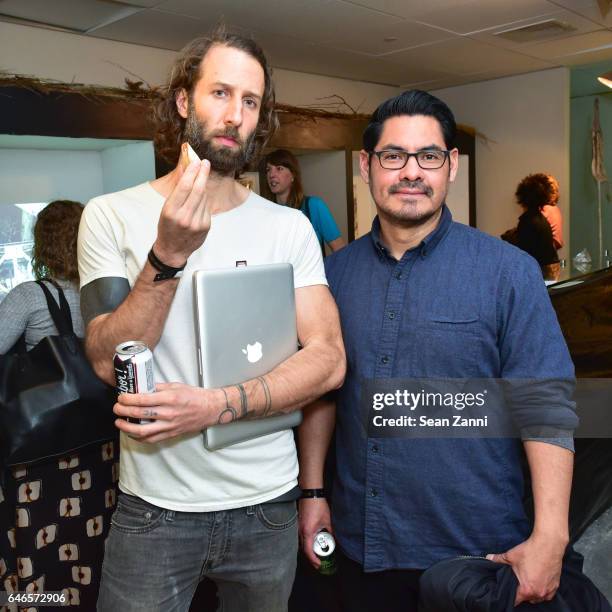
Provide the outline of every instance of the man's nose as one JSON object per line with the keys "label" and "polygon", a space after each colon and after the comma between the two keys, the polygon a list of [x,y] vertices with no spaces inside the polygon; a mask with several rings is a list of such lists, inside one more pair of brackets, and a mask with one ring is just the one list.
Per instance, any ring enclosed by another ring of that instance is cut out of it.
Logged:
{"label": "man's nose", "polygon": [[400,180],[407,180],[412,181],[417,180],[423,178],[423,171],[421,167],[417,164],[416,156],[410,156],[406,164],[403,169],[401,169],[399,176]]}
{"label": "man's nose", "polygon": [[236,98],[232,98],[229,102],[227,107],[224,119],[225,125],[232,125],[237,127],[241,125],[242,121],[242,113],[243,109],[242,104],[242,100]]}

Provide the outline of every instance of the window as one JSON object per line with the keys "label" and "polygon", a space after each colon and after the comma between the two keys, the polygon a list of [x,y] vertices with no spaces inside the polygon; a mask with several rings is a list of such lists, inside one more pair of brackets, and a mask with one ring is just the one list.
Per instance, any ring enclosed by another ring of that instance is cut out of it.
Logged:
{"label": "window", "polygon": [[48,203],[25,203],[25,204],[0,205],[0,302],[15,285],[34,279],[31,263],[33,244],[33,227],[38,214]]}

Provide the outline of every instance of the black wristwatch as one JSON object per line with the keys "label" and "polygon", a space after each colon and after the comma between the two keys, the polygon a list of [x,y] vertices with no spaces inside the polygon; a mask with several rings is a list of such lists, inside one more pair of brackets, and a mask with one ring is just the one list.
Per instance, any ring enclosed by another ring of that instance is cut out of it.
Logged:
{"label": "black wristwatch", "polygon": [[322,498],[326,498],[325,489],[302,489],[301,499]]}
{"label": "black wristwatch", "polygon": [[181,274],[185,267],[187,262],[180,267],[174,267],[164,264],[155,254],[152,247],[148,254],[148,262],[159,272],[154,278],[154,282],[156,282],[173,278],[180,278]]}

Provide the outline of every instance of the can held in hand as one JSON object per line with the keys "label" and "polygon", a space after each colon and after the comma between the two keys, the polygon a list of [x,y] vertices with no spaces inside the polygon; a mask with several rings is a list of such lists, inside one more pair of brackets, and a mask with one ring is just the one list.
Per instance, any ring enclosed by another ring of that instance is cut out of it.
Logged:
{"label": "can held in hand", "polygon": [[[153,355],[145,343],[140,341],[126,341],[117,346],[115,355],[113,360],[116,380],[116,388],[118,393],[152,393],[156,390],[153,373]],[[126,420],[133,423],[144,424],[154,422],[151,420],[126,417]]]}
{"label": "can held in hand", "polygon": [[313,550],[316,556],[320,559],[321,563],[318,572],[323,575],[335,575],[337,568],[335,551],[336,545],[335,540],[333,537],[327,530],[323,529],[316,534],[313,544]]}

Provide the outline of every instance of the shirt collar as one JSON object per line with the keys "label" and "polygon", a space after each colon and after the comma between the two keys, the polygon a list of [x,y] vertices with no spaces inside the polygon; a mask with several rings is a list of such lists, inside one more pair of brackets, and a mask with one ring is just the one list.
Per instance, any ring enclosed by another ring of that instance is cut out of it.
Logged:
{"label": "shirt collar", "polygon": [[[445,203],[442,208],[442,212],[437,227],[421,241],[421,243],[409,251],[418,250],[421,257],[426,257],[448,233],[452,222],[452,214]],[[371,236],[374,248],[380,256],[386,256],[390,257],[389,251],[382,240],[378,214],[374,219],[371,230]]]}

